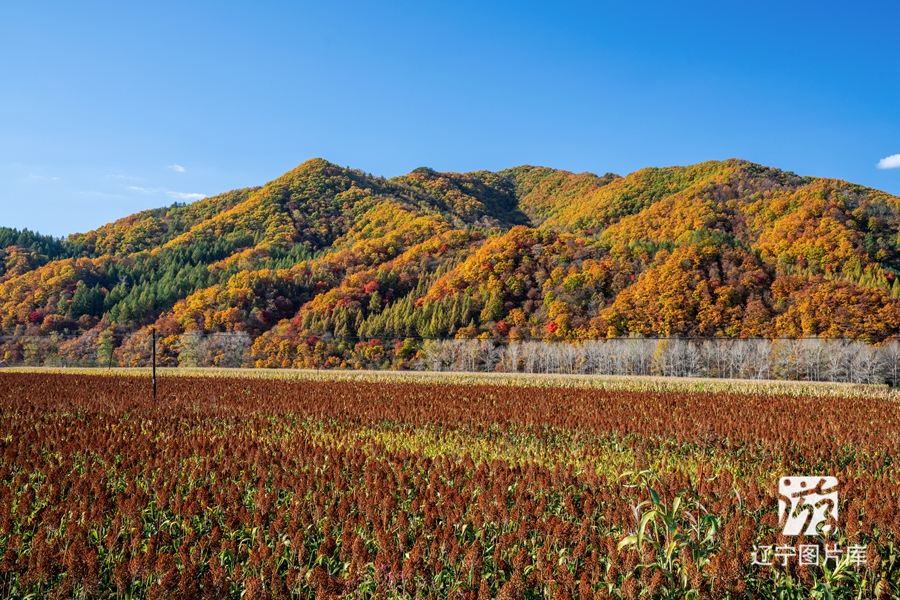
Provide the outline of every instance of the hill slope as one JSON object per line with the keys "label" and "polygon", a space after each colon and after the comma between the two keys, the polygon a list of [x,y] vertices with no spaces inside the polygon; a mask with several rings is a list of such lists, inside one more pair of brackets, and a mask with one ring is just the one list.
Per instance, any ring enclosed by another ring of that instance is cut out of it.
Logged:
{"label": "hill slope", "polygon": [[627,176],[579,174],[527,165],[499,172],[441,173],[423,167],[401,177],[384,179],[314,159],[262,187],[237,190],[193,203],[146,211],[62,241],[0,228],[0,334],[85,336],[95,341],[106,330],[120,338],[156,322],[165,335],[164,351],[174,355],[182,332],[247,331],[260,365],[303,364],[309,355],[359,346],[359,340],[481,336],[497,339],[574,339],[634,335],[721,336],[845,336],[876,342],[896,334],[900,325],[899,198],[839,180],[804,177],[735,159],[681,167],[643,169]]}

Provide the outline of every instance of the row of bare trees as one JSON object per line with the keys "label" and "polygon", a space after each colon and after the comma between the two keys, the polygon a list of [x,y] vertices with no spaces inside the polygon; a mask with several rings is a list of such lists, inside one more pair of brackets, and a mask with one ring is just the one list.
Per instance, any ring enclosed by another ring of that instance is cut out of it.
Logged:
{"label": "row of bare trees", "polygon": [[492,371],[534,373],[628,375],[648,375],[750,379],[780,379],[864,383],[900,383],[900,343],[893,341],[877,346],[849,340],[803,339],[722,339],[704,340],[631,338],[587,341],[574,344],[529,341],[500,346],[489,340],[428,340],[423,345],[423,367],[435,371]]}
{"label": "row of bare trees", "polygon": [[[900,342],[892,341],[875,346],[856,341],[813,338],[797,339],[671,339],[620,338],[573,343],[529,341],[501,345],[489,340],[426,340],[421,343],[419,358],[410,362],[414,366],[435,371],[490,372],[562,374],[647,375],[744,379],[779,379],[840,382],[900,384]],[[0,341],[0,358],[9,364],[110,366],[149,366],[151,353],[151,337],[145,334],[128,334],[115,348],[111,337],[104,332],[89,339],[85,336],[72,340],[40,337]],[[245,332],[205,334],[189,331],[178,338],[167,354],[159,353],[160,365],[191,367],[253,367],[251,354],[252,338]]]}

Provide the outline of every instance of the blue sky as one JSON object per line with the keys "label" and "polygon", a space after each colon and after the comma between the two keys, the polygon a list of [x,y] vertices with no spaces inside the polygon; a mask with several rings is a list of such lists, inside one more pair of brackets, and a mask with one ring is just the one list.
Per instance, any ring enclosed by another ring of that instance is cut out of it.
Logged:
{"label": "blue sky", "polygon": [[[738,157],[804,174],[846,179],[900,195],[900,168],[875,168],[879,161],[900,153],[900,56],[896,40],[900,2],[627,2],[609,3],[455,2],[170,2],[2,3],[0,19],[0,224],[60,235],[91,229],[132,212],[266,182],[315,156],[380,175],[394,176],[422,166],[455,172],[536,164],[576,171],[627,173],[646,166],[667,166]],[[899,157],[882,164],[900,166]]]}

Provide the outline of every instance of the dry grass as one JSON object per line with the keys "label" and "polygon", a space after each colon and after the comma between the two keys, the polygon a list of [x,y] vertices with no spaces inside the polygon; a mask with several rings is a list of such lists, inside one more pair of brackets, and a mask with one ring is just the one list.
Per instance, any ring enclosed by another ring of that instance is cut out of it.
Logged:
{"label": "dry grass", "polygon": [[[543,387],[656,392],[761,394],[822,397],[900,399],[900,392],[883,385],[798,381],[730,379],[564,374],[530,374],[411,371],[271,369],[209,368],[183,368],[157,368],[158,377],[233,377],[290,381],[352,381],[378,383],[417,383]],[[9,367],[2,370],[6,372],[37,373],[60,373],[117,376],[149,376],[150,368],[110,368]]]}

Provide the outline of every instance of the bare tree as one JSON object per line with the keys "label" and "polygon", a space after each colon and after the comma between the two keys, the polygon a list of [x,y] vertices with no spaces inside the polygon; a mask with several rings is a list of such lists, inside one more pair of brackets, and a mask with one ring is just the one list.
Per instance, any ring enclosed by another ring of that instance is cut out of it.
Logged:
{"label": "bare tree", "polygon": [[604,342],[596,340],[589,340],[581,343],[580,348],[582,356],[580,371],[583,373],[597,374],[601,373],[601,361],[603,360],[604,346]]}
{"label": "bare tree", "polygon": [[761,339],[743,341],[742,343],[750,343],[749,377],[756,379],[765,379],[769,378],[771,370],[770,365],[770,357],[772,353],[772,344],[769,340]]}
{"label": "bare tree", "polygon": [[651,371],[652,358],[655,351],[655,344],[653,340],[645,339],[631,339],[628,342],[632,359],[632,365],[631,374],[638,375],[649,375]]}
{"label": "bare tree", "polygon": [[523,355],[524,371],[530,373],[536,373],[541,371],[542,365],[542,354],[541,350],[542,342],[533,341],[530,341],[523,343],[522,348]]}
{"label": "bare tree", "polygon": [[881,357],[874,347],[864,343],[858,342],[853,342],[849,345],[851,356],[850,364],[851,366],[851,374],[850,381],[857,383],[875,383],[878,381],[881,369]]}
{"label": "bare tree", "polygon": [[882,359],[885,377],[888,384],[895,388],[900,382],[900,344],[895,340],[883,344],[879,349]]}
{"label": "bare tree", "polygon": [[822,340],[818,338],[808,338],[801,341],[806,364],[807,374],[805,378],[814,381],[820,381],[826,368],[829,349],[827,344]]}
{"label": "bare tree", "polygon": [[557,356],[557,368],[559,373],[572,374],[576,372],[578,363],[580,357],[576,346],[569,343],[555,344]]}
{"label": "bare tree", "polygon": [[439,372],[448,369],[452,364],[452,352],[450,346],[453,343],[449,340],[426,340],[422,346],[426,366],[430,370]]}
{"label": "bare tree", "polygon": [[848,343],[844,340],[833,340],[828,343],[828,348],[825,365],[825,377],[831,382],[848,381],[851,373],[850,362],[850,355],[848,351]]}
{"label": "bare tree", "polygon": [[501,365],[504,371],[515,373],[519,371],[519,363],[522,357],[521,344],[517,342],[512,342],[503,349],[501,361]]}
{"label": "bare tree", "polygon": [[477,356],[476,368],[480,367],[484,371],[490,372],[494,371],[502,356],[502,349],[496,346],[492,340],[483,340],[476,346]]}

